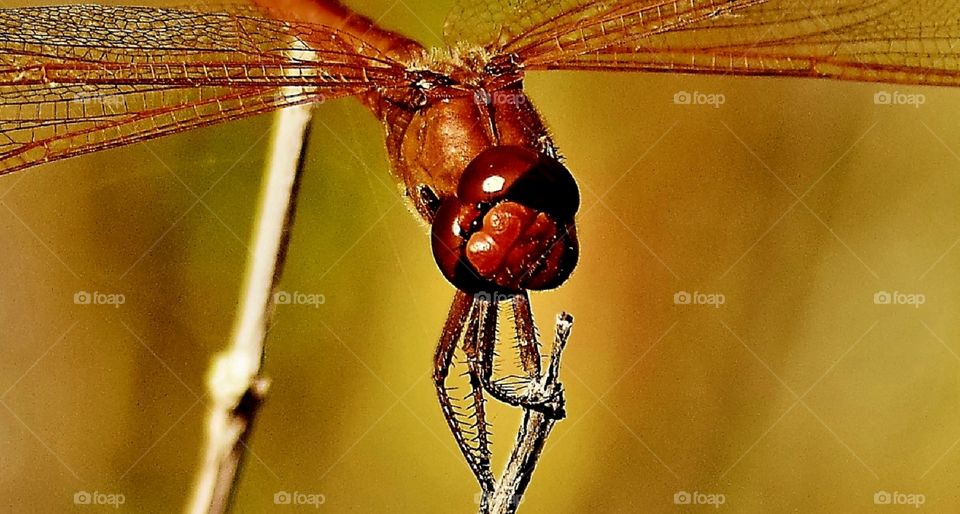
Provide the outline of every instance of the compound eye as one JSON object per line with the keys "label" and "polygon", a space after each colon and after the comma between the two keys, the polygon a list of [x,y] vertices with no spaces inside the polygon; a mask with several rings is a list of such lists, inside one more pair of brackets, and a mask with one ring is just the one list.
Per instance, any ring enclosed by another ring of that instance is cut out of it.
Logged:
{"label": "compound eye", "polygon": [[527,289],[550,289],[560,285],[569,277],[578,260],[578,246],[573,218],[579,206],[579,192],[572,176],[559,161],[524,148],[504,146],[487,149],[473,160],[462,176],[455,196],[444,199],[432,226],[433,255],[445,277],[463,291],[477,291],[489,288],[508,291]]}
{"label": "compound eye", "polygon": [[504,200],[512,200],[559,219],[571,219],[579,208],[579,191],[573,176],[559,161],[526,148],[514,146],[499,146],[487,149],[475,158],[466,169],[459,182],[456,196],[466,203],[493,203]]}
{"label": "compound eye", "polygon": [[472,226],[481,215],[479,211],[472,206],[463,204],[455,197],[449,197],[444,200],[437,212],[432,224],[431,231],[432,250],[437,264],[443,274],[453,285],[462,290],[470,292],[482,291],[487,282],[477,271],[472,268],[464,258],[464,250]]}

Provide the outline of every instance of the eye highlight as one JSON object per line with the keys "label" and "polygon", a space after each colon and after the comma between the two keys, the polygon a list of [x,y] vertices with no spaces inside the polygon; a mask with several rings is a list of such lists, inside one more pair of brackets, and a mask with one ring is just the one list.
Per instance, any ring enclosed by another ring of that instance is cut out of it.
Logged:
{"label": "eye highlight", "polygon": [[489,177],[483,181],[482,188],[484,193],[496,193],[502,190],[506,181],[503,177],[499,176],[493,176]]}

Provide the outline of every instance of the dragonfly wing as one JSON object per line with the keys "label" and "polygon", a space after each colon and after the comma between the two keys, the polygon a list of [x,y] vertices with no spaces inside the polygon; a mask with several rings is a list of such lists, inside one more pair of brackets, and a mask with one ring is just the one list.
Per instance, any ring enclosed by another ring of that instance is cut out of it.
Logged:
{"label": "dragonfly wing", "polygon": [[580,0],[457,0],[445,21],[444,28],[444,38],[449,46],[454,47],[460,44],[481,46],[495,52],[502,51],[508,42],[517,38],[524,30],[549,23],[553,17],[584,2]]}
{"label": "dragonfly wing", "polygon": [[405,67],[358,40],[322,26],[254,17],[246,11],[214,13],[165,9],[83,5],[0,10],[0,175],[38,164],[238,118],[255,115],[286,106],[363,93],[383,88],[402,87],[407,83]]}
{"label": "dragonfly wing", "polygon": [[488,29],[488,48],[495,53],[516,53],[529,69],[649,71],[739,75],[796,76],[893,83],[960,86],[960,0],[715,0],[689,1],[627,0],[601,2],[566,0],[542,8],[540,0],[494,0],[502,2],[522,2],[522,15],[513,23]]}

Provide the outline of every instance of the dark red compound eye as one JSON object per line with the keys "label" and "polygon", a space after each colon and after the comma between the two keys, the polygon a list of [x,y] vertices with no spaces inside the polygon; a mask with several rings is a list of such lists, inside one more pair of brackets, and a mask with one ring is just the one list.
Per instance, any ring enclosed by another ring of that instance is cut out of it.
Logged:
{"label": "dark red compound eye", "polygon": [[540,290],[558,287],[569,277],[577,263],[579,250],[573,218],[579,207],[579,192],[575,181],[567,169],[557,160],[522,147],[499,146],[487,149],[474,159],[461,176],[456,195],[443,200],[432,224],[432,245],[436,262],[447,279],[462,291],[475,292],[491,289],[501,291]]}

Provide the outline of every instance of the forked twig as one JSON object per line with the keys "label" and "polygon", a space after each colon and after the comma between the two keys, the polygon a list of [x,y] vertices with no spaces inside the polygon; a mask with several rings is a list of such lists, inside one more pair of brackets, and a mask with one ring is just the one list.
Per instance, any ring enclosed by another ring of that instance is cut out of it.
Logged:
{"label": "forked twig", "polygon": [[274,293],[282,271],[289,241],[289,232],[296,204],[303,153],[311,115],[310,106],[297,106],[278,111],[254,233],[254,245],[251,251],[238,316],[235,322],[230,346],[213,360],[207,380],[208,393],[213,399],[207,419],[204,456],[194,484],[193,497],[186,511],[191,514],[222,514],[228,510],[255,416],[267,392],[269,381],[261,375],[265,339],[274,306]]}
{"label": "forked twig", "polygon": [[546,372],[536,384],[537,390],[532,392],[535,397],[546,398],[556,398],[557,403],[548,412],[537,409],[524,408],[524,417],[508,462],[500,479],[497,483],[491,500],[485,510],[481,508],[481,514],[514,514],[531,479],[547,438],[556,422],[564,417],[564,403],[562,385],[559,381],[561,358],[572,329],[573,317],[566,313],[557,315],[555,339],[549,365]]}

